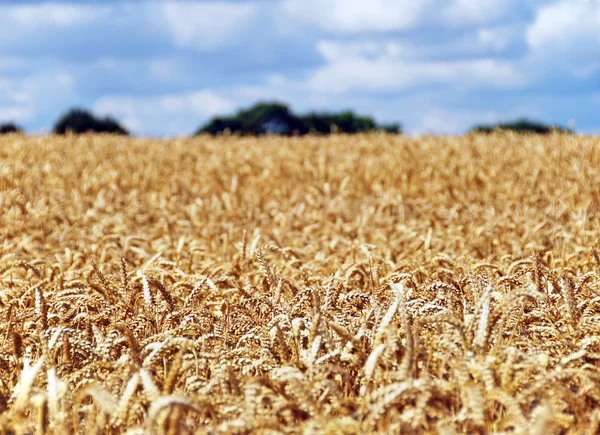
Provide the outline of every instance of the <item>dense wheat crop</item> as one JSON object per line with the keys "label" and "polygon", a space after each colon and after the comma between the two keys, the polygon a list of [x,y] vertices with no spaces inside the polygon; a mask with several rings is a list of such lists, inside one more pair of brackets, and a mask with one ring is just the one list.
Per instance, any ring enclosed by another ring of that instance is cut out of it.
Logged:
{"label": "dense wheat crop", "polygon": [[507,432],[511,433],[596,432],[600,421],[600,258],[598,253],[600,204],[600,139],[561,135],[543,137],[504,135],[412,139],[377,134],[320,138],[200,138],[162,141],[102,136],[42,137],[6,136],[0,140],[0,430],[4,433],[270,433]]}

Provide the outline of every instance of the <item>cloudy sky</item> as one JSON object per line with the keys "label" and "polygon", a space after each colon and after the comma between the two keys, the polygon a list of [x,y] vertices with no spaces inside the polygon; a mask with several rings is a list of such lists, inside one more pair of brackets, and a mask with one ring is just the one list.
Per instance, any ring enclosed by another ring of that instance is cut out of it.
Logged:
{"label": "cloudy sky", "polygon": [[462,133],[475,123],[508,120],[523,116],[574,127],[584,133],[600,133],[600,0],[366,0],[120,1],[32,2],[0,1],[0,121],[14,120],[31,132],[48,131],[60,113],[73,106],[86,107],[99,114],[111,114],[136,134],[164,136],[189,134],[210,117],[228,113],[262,99],[285,101],[296,111],[352,109],[375,117],[380,122],[401,121],[407,133]]}

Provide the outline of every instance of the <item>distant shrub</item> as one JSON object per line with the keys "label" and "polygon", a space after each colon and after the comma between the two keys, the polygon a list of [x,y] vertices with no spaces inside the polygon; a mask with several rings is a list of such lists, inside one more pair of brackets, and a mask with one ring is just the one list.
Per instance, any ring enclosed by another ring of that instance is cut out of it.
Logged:
{"label": "distant shrub", "polygon": [[207,133],[214,135],[218,134],[227,133],[254,135],[262,135],[270,133],[274,134],[290,136],[296,134],[303,134],[307,132],[304,122],[290,111],[287,105],[276,102],[266,102],[256,104],[248,109],[240,110],[233,116],[225,117],[215,117],[197,131],[196,134]]}
{"label": "distant shrub", "polygon": [[257,103],[249,109],[240,111],[237,116],[241,121],[247,133],[254,135],[261,135],[269,133],[273,134],[289,136],[296,134],[304,134],[308,131],[303,121],[291,111],[287,105],[276,102]]}
{"label": "distant shrub", "polygon": [[378,126],[378,129],[387,133],[400,134],[402,133],[402,124],[400,123],[390,123],[388,124],[383,124]]}
{"label": "distant shrub", "polygon": [[6,122],[8,123],[4,123],[0,124],[0,134],[17,133],[21,133],[25,130],[21,127],[12,122]]}
{"label": "distant shrub", "polygon": [[196,134],[208,133],[213,135],[227,133],[250,135],[261,135],[269,133],[288,136],[295,135],[301,135],[309,133],[328,134],[333,132],[348,133],[358,133],[378,130],[393,133],[401,133],[401,124],[378,125],[370,116],[360,116],[351,111],[345,111],[338,113],[311,113],[303,116],[299,116],[292,112],[287,105],[279,102],[261,102],[247,109],[241,110],[232,116],[224,117],[215,117],[199,129]]}
{"label": "distant shrub", "polygon": [[243,129],[242,123],[240,120],[234,119],[230,117],[216,117],[199,129],[195,134],[207,133],[212,135],[216,135],[221,133],[230,134],[237,134],[242,133]]}
{"label": "distant shrub", "polygon": [[541,122],[524,119],[519,119],[515,121],[495,124],[484,124],[473,127],[470,131],[476,133],[490,133],[494,131],[513,131],[519,133],[548,134],[554,131],[568,133],[573,133],[573,131],[569,129],[553,125],[548,125]]}
{"label": "distant shrub", "polygon": [[68,132],[79,134],[89,132],[108,133],[128,135],[128,131],[115,120],[109,116],[102,118],[96,118],[91,112],[79,108],[75,108],[70,110],[58,119],[54,126],[53,132],[57,134],[65,134]]}
{"label": "distant shrub", "polygon": [[309,131],[326,134],[334,131],[344,133],[358,133],[376,130],[378,126],[372,117],[356,115],[353,111],[344,111],[339,113],[312,113],[302,118],[308,127]]}

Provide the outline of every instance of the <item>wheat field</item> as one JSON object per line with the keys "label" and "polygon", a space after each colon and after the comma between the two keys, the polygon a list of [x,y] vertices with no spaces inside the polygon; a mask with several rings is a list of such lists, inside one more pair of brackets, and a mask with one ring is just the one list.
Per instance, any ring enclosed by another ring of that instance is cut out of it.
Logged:
{"label": "wheat field", "polygon": [[244,138],[228,137],[161,140],[95,135],[56,137],[11,135],[0,137],[0,434],[189,433],[233,434],[486,433],[597,433],[600,421],[600,195],[600,139],[570,135],[522,136],[506,134],[411,138],[380,134],[292,138]]}

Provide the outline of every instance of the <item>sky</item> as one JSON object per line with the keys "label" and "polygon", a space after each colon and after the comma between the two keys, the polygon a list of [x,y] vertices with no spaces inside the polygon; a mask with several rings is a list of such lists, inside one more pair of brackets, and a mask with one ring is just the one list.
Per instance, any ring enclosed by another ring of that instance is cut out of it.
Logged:
{"label": "sky", "polygon": [[294,112],[351,110],[374,117],[378,122],[401,122],[407,134],[461,134],[477,123],[491,123],[524,117],[575,128],[579,133],[600,134],[600,0],[365,0],[125,1],[0,1],[0,121],[14,121],[33,133],[49,131],[59,115],[74,106],[86,108],[99,115],[112,115],[134,134],[156,136],[188,135],[213,116],[226,115],[265,99],[286,102]]}

